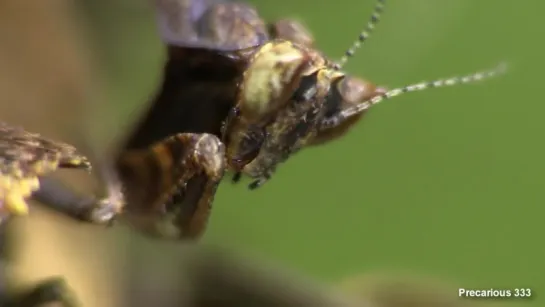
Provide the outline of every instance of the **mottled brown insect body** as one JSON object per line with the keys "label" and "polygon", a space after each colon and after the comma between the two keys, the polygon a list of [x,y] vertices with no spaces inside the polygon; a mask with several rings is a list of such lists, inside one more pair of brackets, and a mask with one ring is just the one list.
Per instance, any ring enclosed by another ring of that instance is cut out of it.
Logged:
{"label": "mottled brown insect body", "polygon": [[[117,168],[125,188],[128,206],[125,211],[125,216],[138,227],[154,235],[179,238],[197,237],[204,229],[217,187],[224,174],[224,144],[220,141],[222,124],[233,105],[237,92],[237,85],[240,81],[248,59],[247,54],[254,50],[243,50],[226,53],[222,53],[215,50],[196,48],[182,48],[171,46],[168,49],[169,59],[165,67],[165,74],[161,90],[154,100],[152,106],[129,139],[118,157]],[[197,144],[209,144],[209,146],[197,146]]]}
{"label": "mottled brown insect body", "polygon": [[227,161],[234,171],[243,173],[258,180],[251,187],[255,187],[269,178],[276,168],[277,164],[284,161],[292,154],[307,144],[317,133],[319,124],[335,101],[328,97],[332,80],[344,77],[341,73],[328,69],[329,63],[321,54],[305,46],[282,40],[276,40],[266,44],[257,51],[244,74],[243,82],[240,87],[236,107],[236,115],[228,117],[223,133],[224,141],[228,144]]}
{"label": "mottled brown insect body", "polygon": [[66,143],[54,141],[16,127],[0,122],[0,221],[10,215],[24,215],[28,213],[28,205],[26,201],[40,186],[39,177],[47,174],[59,168],[78,168],[90,170],[90,164],[86,157],[77,152],[74,147]]}
{"label": "mottled brown insect body", "polygon": [[[123,157],[118,166],[125,188],[133,192],[126,195],[128,203],[132,205],[127,209],[126,215],[133,224],[151,234],[167,237],[194,237],[199,235],[205,228],[216,189],[223,176],[225,168],[223,156],[224,152],[224,146],[214,135],[204,134],[181,133],[155,144],[149,149],[128,151]],[[148,180],[155,177],[155,181]],[[143,185],[148,188],[142,190]]]}
{"label": "mottled brown insect body", "polygon": [[499,74],[501,68],[466,76],[419,83],[387,91],[369,81],[345,75],[340,69],[374,29],[384,6],[384,0],[378,0],[372,17],[356,42],[337,64],[312,47],[314,41],[308,30],[296,21],[285,19],[272,23],[265,23],[254,8],[242,3],[200,0],[154,0],[159,31],[168,51],[162,87],[118,157],[117,164],[129,202],[125,212],[135,221],[147,220],[145,229],[150,232],[176,238],[196,238],[203,232],[217,187],[227,169],[235,172],[235,182],[244,174],[254,179],[249,188],[256,188],[268,180],[280,164],[304,147],[327,143],[344,135],[372,105],[407,92],[476,81]]}

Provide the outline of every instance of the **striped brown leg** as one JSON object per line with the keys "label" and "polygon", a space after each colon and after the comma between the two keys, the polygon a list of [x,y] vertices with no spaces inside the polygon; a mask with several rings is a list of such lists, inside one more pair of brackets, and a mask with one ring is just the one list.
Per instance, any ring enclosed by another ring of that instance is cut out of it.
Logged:
{"label": "striped brown leg", "polygon": [[164,237],[184,239],[192,239],[197,238],[204,232],[217,188],[224,174],[225,165],[224,158],[224,144],[215,136],[210,134],[182,133],[167,138],[144,150],[134,150],[122,154],[118,166],[120,177],[124,185],[127,202],[125,215],[134,225],[148,233]]}

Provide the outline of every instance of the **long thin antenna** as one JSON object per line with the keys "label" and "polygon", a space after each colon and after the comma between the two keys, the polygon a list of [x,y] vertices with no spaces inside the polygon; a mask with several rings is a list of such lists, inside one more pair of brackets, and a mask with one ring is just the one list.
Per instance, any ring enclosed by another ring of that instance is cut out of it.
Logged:
{"label": "long thin antenna", "polygon": [[368,39],[375,28],[375,26],[379,21],[385,5],[386,0],[377,0],[375,7],[370,19],[367,24],[364,30],[360,33],[358,38],[349,49],[346,50],[345,54],[339,61],[339,62],[333,65],[333,70],[339,70],[345,65],[349,58],[353,57],[355,53],[364,43]]}
{"label": "long thin antenna", "polygon": [[504,73],[507,68],[507,63],[502,63],[491,70],[479,72],[464,76],[458,76],[445,79],[439,79],[429,82],[422,82],[398,88],[390,90],[385,93],[363,102],[353,107],[345,109],[335,116],[331,118],[325,119],[319,129],[329,129],[337,126],[345,120],[345,119],[358,114],[383,101],[406,93],[425,90],[427,89],[443,87],[472,83],[497,76]]}

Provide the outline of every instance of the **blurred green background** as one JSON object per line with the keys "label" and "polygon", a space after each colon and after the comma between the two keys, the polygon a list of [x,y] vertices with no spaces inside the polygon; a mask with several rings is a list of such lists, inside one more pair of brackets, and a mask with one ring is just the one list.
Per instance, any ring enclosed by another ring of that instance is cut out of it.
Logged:
{"label": "blurred green background", "polygon": [[[538,297],[545,289],[545,248],[542,243],[545,194],[542,188],[545,181],[545,148],[543,136],[545,106],[542,102],[545,45],[541,38],[543,26],[539,22],[545,3],[534,0],[521,2],[484,0],[477,1],[389,0],[383,18],[372,37],[345,68],[348,72],[390,87],[489,68],[505,60],[510,65],[508,75],[478,84],[433,90],[405,95],[375,107],[347,137],[329,145],[301,152],[281,167],[272,180],[259,190],[251,192],[246,189],[247,180],[236,187],[227,180],[221,185],[208,231],[204,239],[205,243],[230,245],[267,258],[324,281],[334,281],[348,275],[369,271],[398,270],[443,276],[468,288],[531,288]],[[119,127],[119,120],[134,118],[159,83],[164,56],[151,12],[146,9],[145,0],[89,4],[91,20],[108,91],[108,109],[100,114],[104,124],[97,128],[106,135]],[[305,23],[314,33],[319,48],[333,58],[340,57],[369,18],[375,1],[340,0],[336,1],[253,1],[265,18],[295,17]],[[135,249],[146,239],[131,235]],[[539,300],[524,301],[525,306],[540,305]]]}

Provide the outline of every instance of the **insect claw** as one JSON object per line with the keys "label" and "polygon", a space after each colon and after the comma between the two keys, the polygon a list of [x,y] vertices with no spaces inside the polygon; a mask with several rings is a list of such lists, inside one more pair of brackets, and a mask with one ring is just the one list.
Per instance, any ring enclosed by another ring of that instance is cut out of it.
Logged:
{"label": "insect claw", "polygon": [[88,219],[94,223],[99,224],[103,224],[108,226],[112,226],[117,215],[116,210],[113,205],[101,203],[105,205],[99,206],[92,208],[88,214]]}
{"label": "insect claw", "polygon": [[125,201],[122,194],[116,190],[117,193],[113,193],[110,190],[110,195],[107,197],[97,202],[87,213],[85,218],[95,223],[109,226],[113,225],[117,217],[121,212],[125,204]]}
{"label": "insect claw", "polygon": [[110,166],[109,163],[102,163],[101,168],[102,177],[106,185],[106,196],[98,201],[89,211],[87,216],[92,222],[109,226],[113,225],[117,216],[123,211],[126,201],[122,185],[117,173],[113,171],[113,167]]}
{"label": "insect claw", "polygon": [[74,157],[69,157],[60,161],[59,162],[59,167],[62,168],[71,168],[84,169],[90,172],[92,168],[92,166],[90,162],[87,158],[83,156],[78,155]]}
{"label": "insect claw", "polygon": [[257,180],[256,180],[249,184],[248,187],[250,190],[254,190],[261,186],[265,181],[263,179],[259,179]]}
{"label": "insect claw", "polygon": [[271,173],[266,173],[264,176],[256,180],[249,184],[248,188],[251,190],[254,190],[260,187],[265,183],[271,178]]}
{"label": "insect claw", "polygon": [[242,174],[241,172],[237,172],[233,175],[232,179],[232,183],[237,183],[241,180]]}

